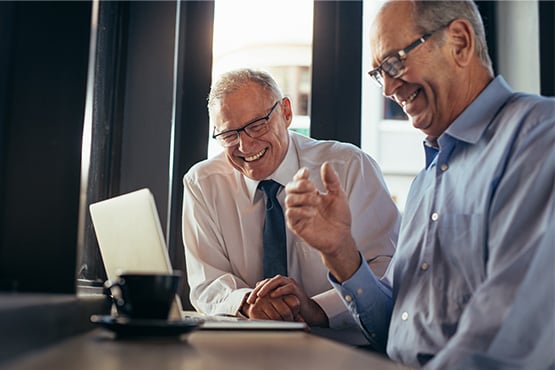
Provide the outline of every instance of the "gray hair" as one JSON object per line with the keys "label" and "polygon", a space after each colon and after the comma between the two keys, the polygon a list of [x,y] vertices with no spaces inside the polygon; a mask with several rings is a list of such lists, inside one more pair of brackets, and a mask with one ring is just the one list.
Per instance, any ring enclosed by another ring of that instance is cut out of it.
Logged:
{"label": "gray hair", "polygon": [[475,41],[475,52],[484,67],[488,69],[491,74],[493,74],[492,62],[488,53],[488,49],[482,17],[475,3],[471,0],[464,1],[413,1],[413,15],[415,23],[422,33],[426,33],[440,28],[447,25],[453,20],[459,18],[465,19],[471,24],[474,31]]}
{"label": "gray hair", "polygon": [[267,71],[245,68],[229,71],[222,74],[212,86],[208,98],[208,108],[211,109],[216,103],[232,93],[237,91],[249,83],[255,83],[262,87],[265,91],[269,92],[270,96],[277,100],[282,98],[283,94],[279,86],[272,76]]}

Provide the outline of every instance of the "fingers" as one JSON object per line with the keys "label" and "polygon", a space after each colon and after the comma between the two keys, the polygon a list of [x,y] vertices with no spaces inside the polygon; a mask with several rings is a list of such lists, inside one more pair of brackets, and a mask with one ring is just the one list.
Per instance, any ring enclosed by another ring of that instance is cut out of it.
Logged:
{"label": "fingers", "polygon": [[261,298],[258,298],[254,304],[250,308],[249,317],[255,319],[279,320],[282,321],[295,321],[295,318],[298,314],[299,310],[294,297],[287,302],[282,298],[276,298],[265,297]]}
{"label": "fingers", "polygon": [[280,286],[288,284],[295,281],[293,279],[280,275],[276,275],[275,277],[268,279],[262,281],[257,283],[255,289],[252,291],[247,299],[247,303],[252,304],[255,302],[258,297],[264,297],[274,290]]}
{"label": "fingers", "polygon": [[[301,168],[295,175],[292,182],[286,185],[286,206],[289,208],[302,207],[308,205],[314,206],[318,205],[321,197],[324,194],[320,193],[314,184],[309,178],[309,171],[305,168]],[[342,189],[338,174],[330,163],[325,161],[320,168],[320,175],[325,188],[328,193],[336,194],[341,192]]]}
{"label": "fingers", "polygon": [[269,293],[269,296],[273,298],[281,297],[285,296],[290,295],[300,296],[302,293],[298,287],[299,286],[297,286],[293,284],[286,284],[281,286],[280,286],[275,289]]}
{"label": "fingers", "polygon": [[300,168],[294,176],[292,181],[287,184],[285,188],[287,194],[300,194],[309,193],[313,192],[317,190],[313,183],[309,179],[309,171],[305,168]]}
{"label": "fingers", "polygon": [[264,279],[264,280],[257,282],[254,289],[251,292],[247,298],[246,301],[248,304],[252,304],[255,302],[260,290],[268,280],[269,279]]}
{"label": "fingers", "polygon": [[293,181],[296,181],[304,179],[308,179],[309,175],[309,172],[307,168],[303,167],[304,168],[299,169],[293,178]]}
{"label": "fingers", "polygon": [[341,190],[341,186],[337,172],[335,171],[330,163],[326,161],[322,165],[320,171],[321,178],[324,185],[327,191],[331,193],[334,193]]}
{"label": "fingers", "polygon": [[274,299],[268,298],[270,305],[267,306],[267,312],[266,310],[267,316],[271,319],[275,320],[290,321],[294,321],[294,314],[290,306],[282,299]]}
{"label": "fingers", "polygon": [[300,311],[301,304],[299,299],[296,296],[292,295],[287,295],[289,296],[284,296],[283,299],[284,303],[288,306],[295,317],[294,316],[295,321],[298,321],[298,318]]}

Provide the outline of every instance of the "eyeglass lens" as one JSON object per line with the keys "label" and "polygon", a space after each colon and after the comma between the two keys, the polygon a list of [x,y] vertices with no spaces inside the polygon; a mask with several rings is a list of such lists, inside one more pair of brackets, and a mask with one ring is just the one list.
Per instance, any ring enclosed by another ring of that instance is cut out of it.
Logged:
{"label": "eyeglass lens", "polygon": [[405,72],[406,68],[401,60],[398,55],[393,55],[386,58],[382,63],[379,68],[370,72],[370,75],[377,84],[382,87],[384,82],[384,78],[383,73],[387,73],[391,78],[397,78],[401,76]]}
{"label": "eyeglass lens", "polygon": [[237,130],[232,130],[214,136],[220,143],[223,147],[229,147],[235,145],[239,142],[240,138],[240,132],[243,131],[251,138],[256,138],[261,136],[265,134],[269,129],[268,122],[272,114],[277,106],[279,102],[278,100],[273,106],[267,116],[257,119],[249,123],[245,126]]}

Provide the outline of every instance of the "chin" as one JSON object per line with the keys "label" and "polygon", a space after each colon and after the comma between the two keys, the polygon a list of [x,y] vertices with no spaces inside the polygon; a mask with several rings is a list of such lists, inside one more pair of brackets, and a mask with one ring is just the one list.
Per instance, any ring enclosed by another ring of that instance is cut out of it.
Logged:
{"label": "chin", "polygon": [[413,117],[409,116],[409,120],[410,119],[413,126],[415,128],[424,132],[425,132],[430,129],[430,128],[432,125],[432,123],[426,120],[420,119],[417,117]]}

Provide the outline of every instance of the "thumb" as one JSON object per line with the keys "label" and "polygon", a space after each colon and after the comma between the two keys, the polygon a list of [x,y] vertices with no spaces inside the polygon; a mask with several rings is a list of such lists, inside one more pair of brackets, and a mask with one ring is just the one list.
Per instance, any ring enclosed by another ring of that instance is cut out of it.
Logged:
{"label": "thumb", "polygon": [[321,169],[321,178],[325,187],[327,191],[331,193],[335,193],[341,190],[341,185],[339,181],[339,177],[336,171],[335,171],[330,163],[326,161],[322,164]]}

